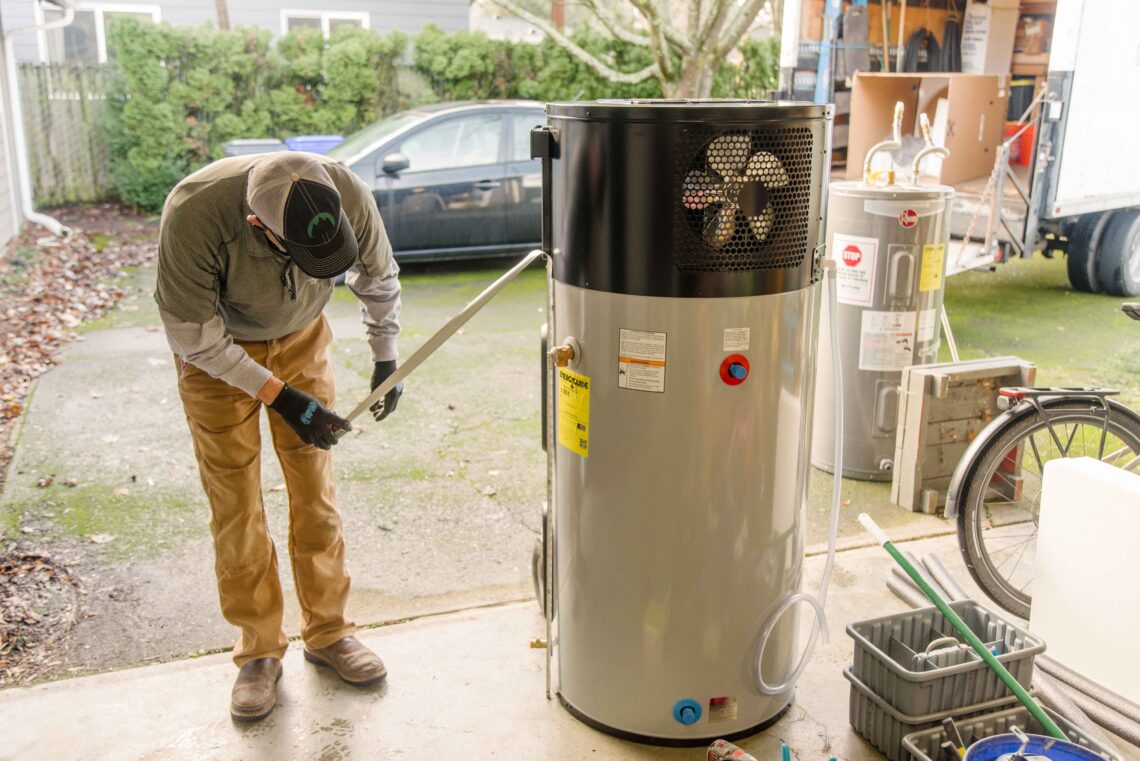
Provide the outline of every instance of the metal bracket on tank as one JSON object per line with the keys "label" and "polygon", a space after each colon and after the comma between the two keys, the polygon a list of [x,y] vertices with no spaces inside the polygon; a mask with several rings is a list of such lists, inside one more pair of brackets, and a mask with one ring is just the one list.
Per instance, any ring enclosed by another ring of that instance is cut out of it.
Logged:
{"label": "metal bracket on tank", "polygon": [[[556,641],[554,633],[554,591],[555,565],[553,536],[555,521],[554,465],[555,461],[554,426],[555,372],[549,372],[545,378],[544,437],[547,460],[547,505],[543,517],[543,562],[545,582],[543,586],[543,606],[546,632],[545,645],[545,675],[547,700],[552,699],[553,649]],[[542,180],[541,250],[546,252],[547,272],[547,334],[549,342],[553,342],[556,332],[554,307],[553,264],[553,161],[559,157],[559,130],[547,126],[531,129],[531,158],[541,160]]]}
{"label": "metal bracket on tank", "polygon": [[811,280],[812,284],[818,283],[823,278],[825,268],[824,264],[826,256],[826,243],[820,243],[814,250],[812,276]]}
{"label": "metal bracket on tank", "polygon": [[553,211],[552,186],[552,161],[559,158],[559,131],[555,128],[544,126],[533,128],[531,132],[531,159],[541,159],[542,169],[542,205],[541,232],[542,250],[552,254]]}

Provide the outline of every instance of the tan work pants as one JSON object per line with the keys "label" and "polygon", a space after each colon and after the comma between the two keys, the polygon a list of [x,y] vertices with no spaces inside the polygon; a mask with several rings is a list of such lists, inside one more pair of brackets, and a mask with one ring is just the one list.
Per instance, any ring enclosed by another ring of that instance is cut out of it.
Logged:
{"label": "tan work pants", "polygon": [[[232,658],[239,667],[256,658],[283,656],[288,643],[282,627],[283,601],[275,547],[268,530],[261,488],[261,438],[259,421],[262,402],[180,360],[179,390],[191,432],[203,486],[211,507],[216,571],[222,612],[226,620],[241,630]],[[303,443],[279,414],[267,411],[275,451],[284,473],[289,502],[289,554],[302,617],[302,637],[308,646],[319,649],[355,632],[355,625],[343,617],[351,580],[346,570],[341,516],[336,507],[330,452]],[[336,395],[327,350],[332,334],[323,314],[303,329],[277,340],[239,343],[255,361],[269,369],[280,380],[311,395],[331,409]]]}

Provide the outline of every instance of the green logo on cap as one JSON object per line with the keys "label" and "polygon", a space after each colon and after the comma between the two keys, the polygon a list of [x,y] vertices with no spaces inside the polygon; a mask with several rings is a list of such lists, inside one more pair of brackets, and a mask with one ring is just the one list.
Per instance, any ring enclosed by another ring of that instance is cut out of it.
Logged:
{"label": "green logo on cap", "polygon": [[308,224],[307,231],[308,237],[313,238],[314,236],[314,227],[318,225],[322,218],[326,218],[330,224],[336,226],[336,219],[330,212],[320,212],[313,217]]}

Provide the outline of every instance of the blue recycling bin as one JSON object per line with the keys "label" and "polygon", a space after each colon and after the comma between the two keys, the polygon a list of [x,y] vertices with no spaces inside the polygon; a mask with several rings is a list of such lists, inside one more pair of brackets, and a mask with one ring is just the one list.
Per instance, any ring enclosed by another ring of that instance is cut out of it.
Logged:
{"label": "blue recycling bin", "polygon": [[302,135],[284,138],[284,143],[289,150],[296,151],[303,151],[320,154],[325,153],[345,140],[342,135]]}

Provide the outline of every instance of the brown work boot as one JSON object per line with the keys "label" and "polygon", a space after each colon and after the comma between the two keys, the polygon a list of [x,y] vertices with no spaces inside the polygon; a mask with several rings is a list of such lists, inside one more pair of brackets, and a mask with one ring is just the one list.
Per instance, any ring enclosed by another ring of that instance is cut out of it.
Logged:
{"label": "brown work boot", "polygon": [[283,672],[281,661],[277,658],[267,657],[250,661],[241,667],[233,688],[231,703],[231,716],[236,721],[254,721],[262,719],[272,711],[276,704],[276,684]]}
{"label": "brown work boot", "polygon": [[381,659],[354,637],[347,636],[324,648],[317,649],[306,646],[304,650],[304,658],[313,663],[333,668],[341,679],[350,684],[358,686],[368,685],[381,681],[388,673]]}

